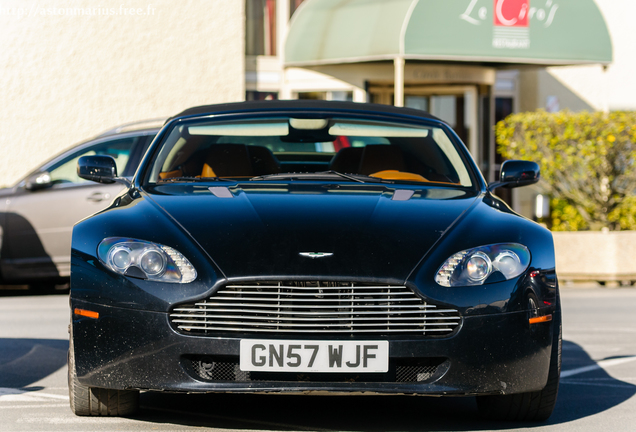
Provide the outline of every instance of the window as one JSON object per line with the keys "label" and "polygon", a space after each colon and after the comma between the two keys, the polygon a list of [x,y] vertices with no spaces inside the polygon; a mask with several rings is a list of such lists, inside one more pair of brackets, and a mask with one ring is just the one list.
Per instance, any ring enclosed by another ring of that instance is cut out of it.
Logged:
{"label": "window", "polygon": [[327,98],[327,93],[325,92],[300,92],[297,94],[297,98],[301,100],[326,100]]}
{"label": "window", "polygon": [[[511,114],[512,114],[514,109],[513,98],[509,97],[495,97],[495,124],[504,119]],[[495,163],[500,164],[504,162],[505,158],[497,151],[495,155]]]}
{"label": "window", "polygon": [[267,100],[277,100],[278,98],[278,93],[276,92],[269,92],[253,91],[250,90],[246,91],[246,101]]}
{"label": "window", "polygon": [[70,155],[54,165],[48,168],[51,178],[52,184],[67,184],[65,183],[79,184],[89,182],[77,176],[77,163],[79,158],[83,156],[98,155],[106,155],[111,156],[115,159],[118,173],[120,175],[125,172],[130,158],[132,149],[140,137],[133,137],[105,142],[83,149]]}
{"label": "window", "polygon": [[150,182],[214,181],[213,178],[241,179],[286,173],[322,174],[330,170],[337,172],[393,181],[432,183],[454,187],[469,187],[473,184],[464,161],[450,137],[439,127],[414,125],[353,118],[307,118],[276,117],[232,121],[203,119],[175,125],[163,143],[151,169]]}
{"label": "window", "polygon": [[290,18],[291,18],[300,5],[305,0],[289,0],[290,4],[289,6],[290,12]]}
{"label": "window", "polygon": [[429,111],[429,96],[423,96],[405,95],[405,107],[417,109],[425,111]]}
{"label": "window", "polygon": [[276,0],[246,0],[246,55],[264,55],[273,56],[277,55],[276,44],[277,46],[276,29]]}

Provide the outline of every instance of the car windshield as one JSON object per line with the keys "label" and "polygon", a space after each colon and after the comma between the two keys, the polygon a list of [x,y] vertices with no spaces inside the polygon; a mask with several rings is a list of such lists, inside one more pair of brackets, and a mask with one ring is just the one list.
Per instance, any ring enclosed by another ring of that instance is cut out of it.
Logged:
{"label": "car windshield", "polygon": [[252,180],[285,179],[303,181],[333,176],[341,180],[399,183],[432,183],[469,187],[473,185],[469,171],[455,144],[441,127],[341,118],[304,118],[278,117],[254,120],[224,121],[205,119],[178,124],[170,131],[152,165],[148,179],[150,183],[227,180]]}

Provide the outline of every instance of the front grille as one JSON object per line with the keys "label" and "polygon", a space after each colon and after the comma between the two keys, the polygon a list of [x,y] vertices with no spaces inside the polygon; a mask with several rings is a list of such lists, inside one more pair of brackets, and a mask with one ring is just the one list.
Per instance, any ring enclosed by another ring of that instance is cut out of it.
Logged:
{"label": "front grille", "polygon": [[247,284],[231,284],[223,287],[208,299],[175,307],[169,316],[174,328],[182,333],[208,335],[220,332],[262,333],[353,334],[369,333],[376,334],[393,334],[444,335],[451,333],[460,324],[460,316],[457,310],[439,307],[426,302],[405,286],[394,286],[337,282],[294,282],[263,282]]}
{"label": "front grille", "polygon": [[446,359],[440,358],[421,359],[414,363],[410,358],[403,363],[399,360],[392,364],[388,373],[359,373],[355,374],[339,373],[304,373],[284,372],[274,373],[241,371],[238,360],[230,358],[217,358],[209,356],[191,356],[186,359],[195,377],[204,381],[246,382],[263,381],[308,382],[426,382],[432,379],[441,364]]}

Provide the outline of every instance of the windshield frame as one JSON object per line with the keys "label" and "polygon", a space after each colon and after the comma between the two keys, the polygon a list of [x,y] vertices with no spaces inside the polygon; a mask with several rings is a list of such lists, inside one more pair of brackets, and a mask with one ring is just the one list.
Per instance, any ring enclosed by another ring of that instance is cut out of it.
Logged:
{"label": "windshield frame", "polygon": [[[168,121],[154,139],[140,164],[134,179],[134,186],[141,191],[146,186],[154,186],[158,183],[150,181],[152,167],[166,141],[175,128],[182,126],[194,125],[203,121],[217,121],[222,122],[233,121],[270,119],[284,117],[309,119],[326,118],[334,118],[356,121],[374,121],[401,124],[413,127],[428,127],[439,128],[444,132],[455,149],[465,167],[471,182],[470,186],[443,183],[439,182],[417,183],[420,187],[445,187],[484,191],[486,187],[486,182],[465,145],[450,126],[439,120],[408,115],[398,115],[368,111],[352,112],[351,110],[309,109],[282,109],[267,111],[252,111],[221,113],[212,113],[208,115],[195,115],[174,118]],[[403,185],[412,187],[416,183],[405,181],[390,181],[391,186]],[[249,181],[246,179],[228,179],[228,181],[239,183]],[[211,183],[216,180],[210,178]]]}

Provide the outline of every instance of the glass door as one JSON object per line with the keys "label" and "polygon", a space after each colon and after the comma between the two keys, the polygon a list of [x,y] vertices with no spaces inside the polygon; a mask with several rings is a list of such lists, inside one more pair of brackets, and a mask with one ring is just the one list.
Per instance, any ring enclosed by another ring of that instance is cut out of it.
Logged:
{"label": "glass door", "polygon": [[[478,95],[477,86],[407,86],[405,88],[405,107],[424,110],[448,123],[467,146],[475,158],[479,161],[479,156],[478,113]],[[369,85],[370,101],[374,103],[393,104],[393,87],[388,85]]]}

